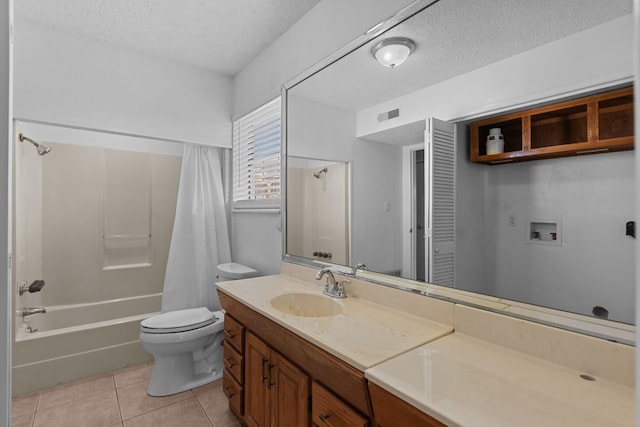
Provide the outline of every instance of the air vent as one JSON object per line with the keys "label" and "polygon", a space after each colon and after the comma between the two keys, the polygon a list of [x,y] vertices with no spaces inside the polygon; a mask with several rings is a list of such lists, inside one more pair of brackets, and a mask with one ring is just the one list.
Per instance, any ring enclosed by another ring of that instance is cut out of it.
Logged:
{"label": "air vent", "polygon": [[397,118],[400,116],[399,109],[400,108],[396,108],[396,109],[386,112],[379,114],[377,118],[378,122],[381,122],[395,118]]}

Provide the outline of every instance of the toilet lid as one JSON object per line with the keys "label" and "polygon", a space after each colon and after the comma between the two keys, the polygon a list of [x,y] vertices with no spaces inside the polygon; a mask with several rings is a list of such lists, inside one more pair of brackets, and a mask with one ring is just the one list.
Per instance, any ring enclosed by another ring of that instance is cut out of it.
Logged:
{"label": "toilet lid", "polygon": [[215,314],[204,307],[172,311],[156,315],[142,321],[141,325],[143,329],[152,332],[175,332],[199,328],[214,323],[217,319]]}
{"label": "toilet lid", "polygon": [[249,267],[238,263],[233,262],[229,263],[219,264],[217,267],[218,271],[224,278],[231,279],[240,279],[253,277],[257,275],[257,271]]}

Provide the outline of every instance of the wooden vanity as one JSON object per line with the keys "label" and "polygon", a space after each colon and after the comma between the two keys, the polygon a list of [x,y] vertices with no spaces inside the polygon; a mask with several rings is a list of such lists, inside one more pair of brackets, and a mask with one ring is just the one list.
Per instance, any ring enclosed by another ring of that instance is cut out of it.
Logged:
{"label": "wooden vanity", "polygon": [[[423,426],[442,426],[442,424],[397,398],[389,399],[390,394],[382,389],[368,383],[363,372],[354,368],[222,292],[218,293],[225,312],[225,328],[223,390],[229,401],[229,407],[247,426],[335,426],[354,427],[399,425],[383,421],[394,419],[399,410],[407,417],[412,413],[419,418]],[[380,421],[375,419],[369,388],[382,417]]]}
{"label": "wooden vanity", "polygon": [[[225,327],[223,388],[231,409],[247,426],[390,426],[376,419],[376,410],[382,414],[398,410],[394,405],[399,403],[411,406],[399,400],[390,406],[376,388],[372,392],[364,371],[368,368],[417,346],[452,332],[453,304],[421,297],[418,305],[396,312],[379,305],[375,301],[352,298],[339,303],[345,313],[332,317],[307,317],[282,314],[269,303],[275,298],[292,293],[321,294],[321,282],[304,282],[288,276],[280,275],[219,284],[218,293],[222,307],[225,311]],[[411,298],[409,293],[376,286],[372,291],[359,289],[357,282],[349,290],[380,300]],[[433,311],[442,323],[434,322],[416,313]],[[422,413],[424,420],[423,425],[442,425]]]}
{"label": "wooden vanity", "polygon": [[[223,389],[232,412],[247,426],[380,426],[447,426],[540,425],[561,426],[571,419],[580,420],[581,425],[626,425],[634,418],[633,347],[615,343],[441,300],[352,280],[349,297],[340,303],[341,313],[330,316],[308,316],[283,312],[273,302],[285,295],[321,295],[321,284],[313,280],[301,280],[294,275],[300,272],[313,278],[312,270],[300,267],[282,267],[295,273],[277,275],[218,284],[218,294],[225,313]],[[426,312],[436,318],[438,322],[416,315]]]}
{"label": "wooden vanity", "polygon": [[364,373],[357,370],[225,294],[220,292],[220,301],[225,310],[224,377],[224,392],[230,400],[230,409],[249,426],[308,426],[312,415],[314,424],[322,425],[324,419],[333,418],[342,419],[345,423],[336,425],[367,426],[372,414]]}

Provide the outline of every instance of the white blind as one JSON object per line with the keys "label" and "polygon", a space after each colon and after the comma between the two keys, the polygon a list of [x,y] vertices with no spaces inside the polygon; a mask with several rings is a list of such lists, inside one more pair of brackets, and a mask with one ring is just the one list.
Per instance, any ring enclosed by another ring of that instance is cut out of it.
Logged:
{"label": "white blind", "polygon": [[281,136],[281,99],[279,97],[235,121],[233,125],[233,199],[235,203],[246,201],[268,201],[280,199],[280,158]]}

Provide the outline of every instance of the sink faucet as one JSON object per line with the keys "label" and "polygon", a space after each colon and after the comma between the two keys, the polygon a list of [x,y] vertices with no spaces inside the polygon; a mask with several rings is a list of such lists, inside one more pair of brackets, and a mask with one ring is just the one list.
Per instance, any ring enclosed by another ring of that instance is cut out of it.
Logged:
{"label": "sink faucet", "polygon": [[24,317],[29,316],[35,314],[41,314],[46,313],[46,308],[42,307],[23,307],[22,309],[18,310],[18,315],[24,318]]}
{"label": "sink faucet", "polygon": [[352,267],[351,275],[355,277],[357,273],[358,268],[359,269],[363,270],[368,271],[368,267],[363,263],[359,263]]}
{"label": "sink faucet", "polygon": [[336,298],[347,298],[344,290],[344,284],[350,282],[347,280],[337,282],[333,273],[328,266],[318,271],[315,277],[316,280],[321,280],[324,275],[327,275],[323,293],[329,296]]}

